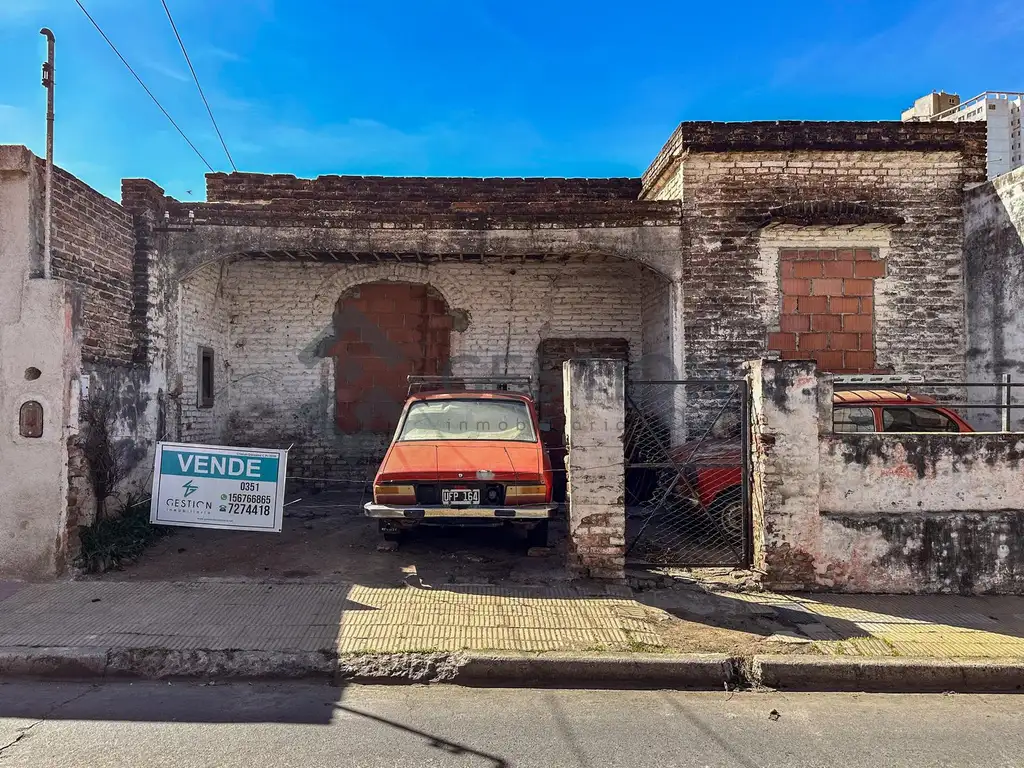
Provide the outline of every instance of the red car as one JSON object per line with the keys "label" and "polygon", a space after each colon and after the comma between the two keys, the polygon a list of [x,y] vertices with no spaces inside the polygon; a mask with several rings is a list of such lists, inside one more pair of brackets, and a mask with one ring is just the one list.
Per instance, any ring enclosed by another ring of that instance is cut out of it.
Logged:
{"label": "red car", "polygon": [[374,479],[373,501],[365,505],[365,514],[379,520],[380,530],[386,541],[396,541],[403,530],[420,525],[510,525],[524,531],[529,546],[546,546],[549,518],[558,505],[552,503],[552,471],[548,455],[540,439],[540,427],[534,402],[528,395],[504,391],[444,391],[414,394],[406,401],[393,441]]}
{"label": "red car", "polygon": [[[930,397],[886,390],[840,390],[833,393],[833,430],[838,433],[863,432],[973,432],[972,427],[951,409],[940,406]],[[694,503],[706,509],[719,521],[726,532],[734,532],[743,525],[741,460],[740,443],[735,439],[708,439],[684,443],[672,452],[673,462],[681,467],[681,477],[676,489]]]}

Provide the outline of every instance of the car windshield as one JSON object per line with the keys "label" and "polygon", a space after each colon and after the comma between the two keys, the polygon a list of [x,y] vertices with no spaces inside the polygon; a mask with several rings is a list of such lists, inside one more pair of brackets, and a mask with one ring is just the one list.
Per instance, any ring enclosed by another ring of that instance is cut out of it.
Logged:
{"label": "car windshield", "polygon": [[537,440],[529,410],[523,401],[493,399],[447,399],[414,402],[410,407],[398,437],[398,441],[477,440],[532,442]]}

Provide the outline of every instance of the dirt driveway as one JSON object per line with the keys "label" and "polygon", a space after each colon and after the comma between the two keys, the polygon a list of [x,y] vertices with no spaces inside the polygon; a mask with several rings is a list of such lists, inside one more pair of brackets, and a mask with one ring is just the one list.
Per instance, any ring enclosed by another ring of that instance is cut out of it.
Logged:
{"label": "dirt driveway", "polygon": [[505,529],[448,529],[426,528],[408,533],[397,552],[377,552],[379,538],[376,522],[363,516],[359,492],[330,491],[308,496],[286,507],[282,533],[276,534],[178,528],[151,548],[131,567],[99,577],[114,580],[191,580],[199,578],[237,578],[261,580],[294,580],[332,581],[380,586],[422,582],[434,586],[449,584],[516,584],[550,585],[565,581],[564,526],[552,525],[552,547],[549,555],[528,557],[525,544]]}

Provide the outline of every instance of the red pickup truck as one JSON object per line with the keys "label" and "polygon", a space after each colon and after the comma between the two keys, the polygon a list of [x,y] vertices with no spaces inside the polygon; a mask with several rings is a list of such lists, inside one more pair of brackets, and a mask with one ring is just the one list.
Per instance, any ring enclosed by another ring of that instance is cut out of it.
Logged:
{"label": "red pickup truck", "polygon": [[[940,432],[963,433],[974,431],[971,426],[952,410],[938,405],[933,398],[887,390],[840,390],[833,394],[833,428],[836,433],[915,432]],[[741,456],[740,443],[735,439],[709,439],[703,441],[695,440],[683,444],[672,451],[672,459],[681,469],[681,477],[676,489],[695,504],[699,504],[717,518],[726,532],[732,532],[743,525]]]}

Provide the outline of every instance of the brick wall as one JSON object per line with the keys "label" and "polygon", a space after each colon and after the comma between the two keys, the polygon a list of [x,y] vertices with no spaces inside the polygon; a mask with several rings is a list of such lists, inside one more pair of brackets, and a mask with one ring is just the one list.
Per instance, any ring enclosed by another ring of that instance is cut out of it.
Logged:
{"label": "brick wall", "polygon": [[247,173],[211,173],[206,176],[208,202],[259,202],[285,198],[296,201],[301,199],[359,201],[444,201],[455,202],[534,201],[636,200],[641,191],[640,179],[631,178],[460,178],[325,176],[309,179],[284,174],[274,175]]}
{"label": "brick wall", "polygon": [[[55,167],[53,177],[52,275],[83,287],[83,359],[87,362],[129,362],[132,358],[135,342],[132,326],[133,298],[133,260],[135,245],[131,216],[119,205],[60,168]],[[43,160],[38,160],[41,175]]]}
{"label": "brick wall", "polygon": [[296,474],[363,477],[372,470],[391,435],[372,432],[342,435],[334,427],[335,363],[326,354],[334,343],[333,318],[338,299],[355,286],[385,280],[433,286],[444,299],[451,314],[463,313],[451,336],[452,367],[455,375],[536,375],[538,345],[543,338],[577,337],[592,338],[622,337],[628,340],[632,362],[637,365],[643,348],[641,310],[635,291],[646,273],[633,262],[505,263],[494,261],[479,263],[340,265],[239,260],[226,265],[222,285],[229,321],[225,350],[217,369],[227,390],[231,410],[224,421],[219,414],[189,411],[197,390],[191,349],[218,337],[208,325],[219,314],[212,311],[216,270],[209,266],[183,284],[183,302],[196,302],[181,318],[183,392],[180,398],[190,426],[183,439],[199,439],[209,422],[223,426],[224,439],[234,443],[284,447],[296,443],[291,462]]}
{"label": "brick wall", "polygon": [[[185,330],[178,352],[182,389],[177,399],[183,440],[191,442],[219,443],[228,436],[228,418],[230,410],[230,370],[228,366],[232,356],[229,336],[230,322],[230,299],[225,294],[224,286],[228,264],[213,264],[202,268],[181,285],[178,321]],[[201,345],[214,349],[214,402],[212,407],[201,407],[199,399],[199,352]]]}
{"label": "brick wall", "polygon": [[779,351],[783,359],[814,359],[821,370],[837,373],[863,373],[875,371],[873,298],[874,280],[885,276],[885,266],[874,249],[782,249],[779,254],[783,305],[779,321],[779,331],[769,333],[768,349]]}
{"label": "brick wall", "polygon": [[[901,151],[924,152],[953,151],[969,159],[971,181],[978,183],[986,179],[986,129],[984,124],[939,122],[929,123],[908,123],[892,121],[755,121],[736,123],[705,121],[682,122],[672,134],[641,178],[644,196],[656,199],[681,199],[683,180],[670,178],[687,153],[822,151],[858,152]],[[676,194],[651,194],[668,183]]]}
{"label": "brick wall", "polygon": [[[889,151],[839,151],[783,148],[785,129],[767,130],[763,150],[751,151],[702,151],[721,147],[718,139],[695,145],[699,150],[663,163],[663,172],[680,176],[672,183],[682,191],[683,228],[687,244],[683,257],[683,286],[687,376],[716,377],[735,370],[742,360],[761,357],[769,346],[769,333],[789,333],[780,327],[782,297],[778,251],[787,247],[884,248],[885,277],[875,279],[873,300],[875,368],[962,378],[966,350],[962,246],[964,185],[984,174],[971,131],[924,131],[919,138],[893,127],[894,136],[919,151],[897,151],[898,142],[888,142]],[[660,176],[645,176],[651,195],[668,188]],[[845,146],[848,129],[830,137],[833,146]],[[853,358],[859,371],[867,361],[858,345]],[[828,144],[830,124],[824,124],[820,144]],[[772,337],[779,346],[784,337]]]}

